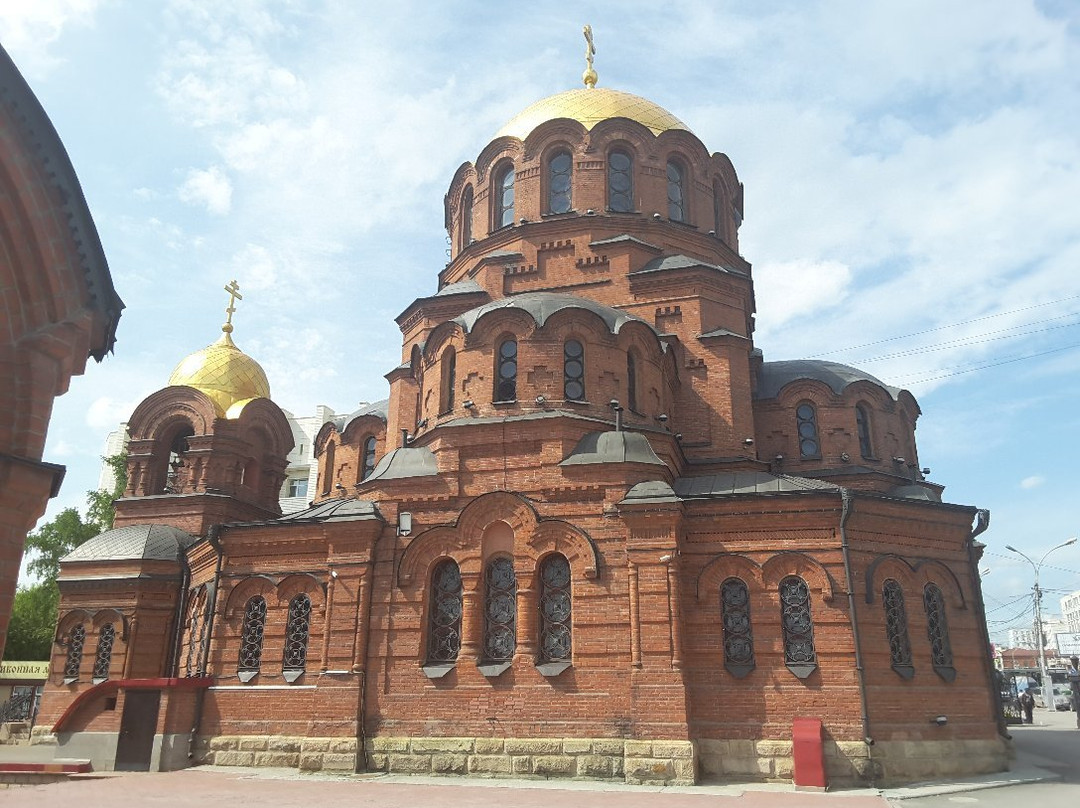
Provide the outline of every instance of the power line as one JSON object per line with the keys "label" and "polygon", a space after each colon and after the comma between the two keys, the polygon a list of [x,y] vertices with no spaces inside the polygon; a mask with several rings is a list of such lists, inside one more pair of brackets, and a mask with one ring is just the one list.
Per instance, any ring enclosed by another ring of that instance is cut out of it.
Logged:
{"label": "power line", "polygon": [[[1080,320],[1075,322],[1052,326],[1040,329],[1010,334],[1006,333],[1032,324],[978,334],[939,343],[858,360],[861,363],[870,363],[940,351],[948,350],[952,348],[976,346],[998,341],[1021,338],[1054,330],[1074,327],[1080,324]],[[1076,317],[1072,313],[1062,317]],[[1003,334],[1003,336],[990,336],[996,334]],[[1049,322],[1045,320],[1039,322]]]}
{"label": "power line", "polygon": [[977,371],[1031,359],[1080,347],[1080,342],[1031,354],[1013,357],[1002,360],[979,365],[943,374],[921,378],[917,377],[902,377],[898,382],[904,385],[915,385],[939,380]]}

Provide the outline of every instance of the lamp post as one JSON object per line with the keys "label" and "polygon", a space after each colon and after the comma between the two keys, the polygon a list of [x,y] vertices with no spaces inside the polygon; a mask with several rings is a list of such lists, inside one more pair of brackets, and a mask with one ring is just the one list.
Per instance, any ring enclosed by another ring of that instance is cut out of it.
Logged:
{"label": "lamp post", "polygon": [[1051,711],[1056,709],[1053,693],[1053,686],[1049,679],[1045,657],[1045,646],[1041,610],[1041,601],[1042,593],[1039,582],[1040,569],[1048,556],[1055,551],[1064,547],[1076,544],[1078,539],[1074,537],[1052,548],[1045,553],[1037,564],[1028,556],[1010,545],[1006,545],[1006,549],[1015,553],[1023,558],[1034,568],[1034,596],[1035,630],[1038,653],[1039,668],[1042,680],[1042,689],[1046,706]]}

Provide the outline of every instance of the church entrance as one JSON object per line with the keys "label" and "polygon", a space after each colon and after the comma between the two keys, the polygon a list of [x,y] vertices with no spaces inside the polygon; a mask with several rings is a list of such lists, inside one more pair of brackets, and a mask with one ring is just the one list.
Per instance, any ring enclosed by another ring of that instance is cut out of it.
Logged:
{"label": "church entrance", "polygon": [[130,690],[126,693],[114,766],[115,771],[149,771],[160,703],[160,690]]}

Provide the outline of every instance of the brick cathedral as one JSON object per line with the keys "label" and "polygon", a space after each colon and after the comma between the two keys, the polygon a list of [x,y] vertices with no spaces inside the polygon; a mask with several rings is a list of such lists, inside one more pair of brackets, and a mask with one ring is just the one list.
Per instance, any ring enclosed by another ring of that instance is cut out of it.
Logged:
{"label": "brick cathedral", "polygon": [[387,400],[327,423],[318,435],[319,481],[310,509],[283,517],[277,503],[293,438],[262,368],[232,341],[232,304],[220,340],[181,361],[166,386],[143,401],[130,417],[129,483],[111,529],[64,559],[56,644],[36,740],[57,743],[63,757],[92,757],[96,768],[168,770],[200,762],[319,770],[606,778],[633,783],[692,783],[711,777],[791,779],[793,721],[819,719],[830,783],[884,783],[1006,768],[977,569],[986,512],[941,501],[942,486],[924,479],[913,435],[920,409],[913,396],[853,367],[822,361],[767,361],[755,344],[752,268],[738,250],[744,191],[729,157],[712,152],[675,116],[645,98],[597,86],[590,62],[583,87],[540,100],[514,118],[452,177],[444,202],[452,255],[429,294],[401,312],[402,362],[387,373]]}

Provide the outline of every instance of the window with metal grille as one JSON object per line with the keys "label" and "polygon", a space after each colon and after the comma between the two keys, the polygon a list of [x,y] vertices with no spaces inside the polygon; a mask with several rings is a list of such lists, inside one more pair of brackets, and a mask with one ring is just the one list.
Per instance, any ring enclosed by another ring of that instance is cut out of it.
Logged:
{"label": "window with metal grille", "polygon": [[572,208],[572,159],[570,153],[566,151],[559,151],[552,156],[548,164],[548,213],[568,213]]}
{"label": "window with metal grille", "polygon": [[610,153],[608,160],[608,206],[611,211],[618,212],[630,212],[634,210],[633,191],[632,158],[625,152],[621,150],[615,150]]}
{"label": "window with metal grille", "polygon": [[874,455],[871,437],[869,413],[863,405],[860,404],[855,407],[856,413],[856,424],[861,456],[866,459],[872,459]]}
{"label": "window with metal grille", "polygon": [[582,344],[577,340],[572,339],[566,341],[564,345],[564,398],[568,400],[581,401],[585,400],[584,373],[584,353]]}
{"label": "window with metal grille", "polygon": [[515,196],[514,185],[515,174],[513,165],[505,165],[496,176],[494,196],[495,204],[494,227],[496,229],[513,224],[514,220],[514,212]]}
{"label": "window with metal grille", "polygon": [[540,654],[542,662],[557,662],[571,660],[572,642],[571,615],[572,611],[571,584],[571,573],[570,566],[566,558],[560,554],[553,554],[544,559],[540,568],[541,589],[540,598],[541,628]]}
{"label": "window with metal grille", "polygon": [[186,654],[184,664],[184,671],[186,678],[201,675],[201,651],[205,633],[206,588],[202,587],[194,593],[193,591],[188,616]]}
{"label": "window with metal grille", "polygon": [[456,369],[456,353],[453,347],[449,347],[443,352],[441,362],[442,380],[440,400],[440,416],[449,413],[454,409],[455,401]]}
{"label": "window with metal grille", "polygon": [[516,576],[511,558],[506,557],[496,557],[487,564],[485,579],[485,628],[483,652],[484,660],[488,662],[511,662],[516,646]]}
{"label": "window with metal grille", "polygon": [[892,579],[888,579],[883,583],[882,598],[885,611],[887,640],[889,644],[892,668],[903,678],[910,679],[915,675],[909,638],[906,610],[902,589],[899,583]]}
{"label": "window with metal grille", "polygon": [[69,636],[67,656],[64,668],[64,677],[66,682],[78,680],[81,665],[86,633],[85,625],[81,623],[72,628]]}
{"label": "window with metal grille", "polygon": [[954,680],[956,675],[950,641],[943,593],[936,584],[930,583],[924,587],[923,597],[927,620],[928,637],[931,648],[932,664],[936,673],[944,680],[950,682]]}
{"label": "window with metal grille", "polygon": [[115,636],[115,626],[110,623],[101,627],[99,634],[94,667],[93,666],[92,678],[96,682],[102,681],[108,678]]}
{"label": "window with metal grille", "polygon": [[462,582],[458,565],[455,561],[447,559],[438,564],[433,571],[430,592],[428,648],[428,663],[448,663],[456,661],[461,646],[462,602]]}
{"label": "window with metal grille", "polygon": [[684,170],[676,161],[668,161],[666,166],[668,207],[668,216],[671,221],[684,222],[686,218]]}
{"label": "window with metal grille", "polygon": [[361,480],[366,479],[373,471],[376,465],[376,437],[370,436],[364,441]]}
{"label": "window with metal grille", "polygon": [[311,601],[308,595],[302,593],[297,595],[290,600],[283,659],[283,670],[290,681],[297,677],[289,677],[289,673],[299,674],[305,671],[311,612]]}
{"label": "window with metal grille", "polygon": [[261,596],[253,596],[246,604],[241,637],[238,664],[239,677],[244,681],[250,681],[259,670],[261,663],[261,656],[267,609],[266,600]]}
{"label": "window with metal grille", "polygon": [[809,402],[804,401],[797,406],[796,411],[800,457],[804,459],[821,457],[815,407]]}
{"label": "window with metal grille", "polygon": [[516,401],[516,385],[518,362],[518,351],[516,339],[507,339],[501,342],[498,349],[495,400],[501,402]]}
{"label": "window with metal grille", "polygon": [[803,579],[797,576],[788,576],[781,581],[779,588],[781,607],[782,628],[786,665],[798,678],[807,678],[817,667],[810,605],[809,588]]}
{"label": "window with metal grille", "polygon": [[751,672],[756,666],[751,628],[749,591],[745,582],[738,578],[732,577],[723,582],[720,589],[722,618],[723,643],[725,667],[735,677],[742,678]]}
{"label": "window with metal grille", "polygon": [[638,407],[637,390],[637,382],[636,361],[632,352],[627,354],[627,399],[628,409],[633,412],[637,412]]}

